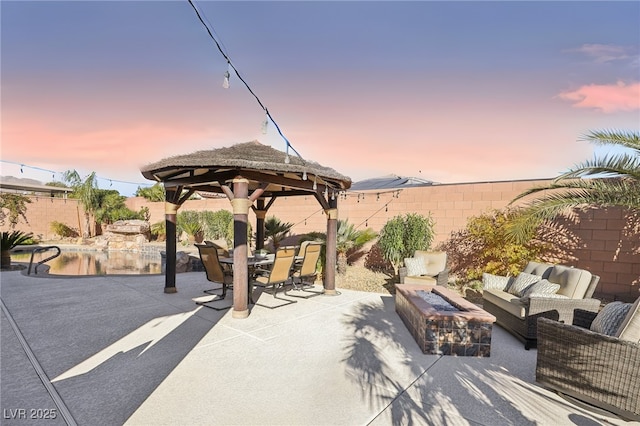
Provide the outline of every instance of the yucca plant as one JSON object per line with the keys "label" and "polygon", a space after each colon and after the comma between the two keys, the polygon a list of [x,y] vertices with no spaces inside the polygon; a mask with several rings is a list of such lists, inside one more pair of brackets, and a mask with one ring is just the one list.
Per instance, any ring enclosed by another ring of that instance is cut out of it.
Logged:
{"label": "yucca plant", "polygon": [[15,230],[17,231],[6,232],[6,231],[1,232],[0,247],[0,268],[7,268],[11,266],[10,250],[18,245],[23,244],[31,240],[32,236],[32,233],[25,234],[24,232]]}

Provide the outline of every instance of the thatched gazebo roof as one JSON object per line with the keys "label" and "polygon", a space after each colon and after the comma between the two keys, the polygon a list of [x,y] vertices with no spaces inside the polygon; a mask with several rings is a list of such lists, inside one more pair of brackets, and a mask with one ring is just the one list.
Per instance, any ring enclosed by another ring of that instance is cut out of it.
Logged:
{"label": "thatched gazebo roof", "polygon": [[277,197],[297,195],[313,195],[327,213],[326,266],[324,277],[324,294],[335,295],[335,276],[337,229],[337,193],[349,189],[352,180],[332,169],[253,141],[228,147],[175,156],[141,167],[143,177],[164,184],[166,198],[165,209],[167,260],[165,279],[165,293],[177,292],[175,285],[176,223],[178,208],[196,191],[224,193],[230,200],[234,216],[234,232],[233,317],[244,318],[248,315],[248,304],[253,285],[248,281],[248,245],[246,229],[249,210],[253,209],[256,214],[256,247],[260,249],[264,238],[264,219],[267,211]]}
{"label": "thatched gazebo roof", "polygon": [[342,191],[351,187],[351,179],[329,168],[312,161],[304,160],[297,156],[291,155],[262,144],[258,140],[217,149],[198,151],[191,154],[173,156],[142,167],[141,172],[145,178],[164,183],[165,187],[180,186],[198,191],[223,193],[221,187],[238,175],[250,179],[249,189],[254,190],[262,185],[266,185],[264,196],[296,195],[319,191]]}

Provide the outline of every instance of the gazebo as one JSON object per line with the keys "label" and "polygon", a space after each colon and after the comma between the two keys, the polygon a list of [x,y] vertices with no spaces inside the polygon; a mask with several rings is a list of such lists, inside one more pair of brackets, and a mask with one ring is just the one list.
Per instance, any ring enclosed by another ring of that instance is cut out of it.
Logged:
{"label": "gazebo", "polygon": [[278,197],[288,196],[311,195],[321,204],[327,216],[326,267],[324,277],[324,294],[336,294],[335,285],[337,223],[338,214],[337,203],[339,193],[351,187],[351,179],[329,168],[262,144],[258,140],[222,148],[195,152],[191,154],[175,156],[141,167],[142,175],[147,179],[162,183],[165,189],[166,253],[165,293],[176,293],[176,220],[178,208],[195,192],[202,191],[225,194],[231,203],[234,221],[234,284],[232,317],[245,319],[248,315],[248,278],[247,266],[248,246],[247,235],[248,213],[251,208],[256,214],[256,247],[261,248],[264,241],[264,221],[267,211]]}

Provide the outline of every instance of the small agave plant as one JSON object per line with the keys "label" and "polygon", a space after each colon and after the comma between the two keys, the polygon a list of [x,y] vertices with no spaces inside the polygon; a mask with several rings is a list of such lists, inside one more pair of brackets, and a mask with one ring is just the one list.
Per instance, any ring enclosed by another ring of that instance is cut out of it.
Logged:
{"label": "small agave plant", "polygon": [[0,247],[0,268],[9,268],[11,264],[10,250],[17,246],[26,242],[30,240],[32,236],[32,233],[25,234],[24,232],[15,230],[10,232],[6,231],[1,232]]}

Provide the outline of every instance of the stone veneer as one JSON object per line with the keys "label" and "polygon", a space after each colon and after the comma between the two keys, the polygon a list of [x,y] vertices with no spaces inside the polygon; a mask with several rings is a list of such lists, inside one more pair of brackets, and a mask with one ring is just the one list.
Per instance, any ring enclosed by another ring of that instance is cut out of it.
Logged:
{"label": "stone veneer", "polygon": [[[486,357],[490,356],[492,326],[495,321],[495,317],[460,296],[456,293],[444,287],[428,285],[396,284],[395,306],[397,312],[422,350],[426,354]],[[438,311],[415,292],[424,291],[436,293],[445,299],[460,311]]]}

